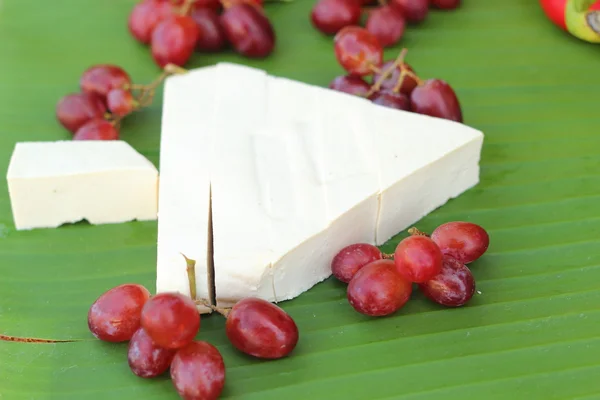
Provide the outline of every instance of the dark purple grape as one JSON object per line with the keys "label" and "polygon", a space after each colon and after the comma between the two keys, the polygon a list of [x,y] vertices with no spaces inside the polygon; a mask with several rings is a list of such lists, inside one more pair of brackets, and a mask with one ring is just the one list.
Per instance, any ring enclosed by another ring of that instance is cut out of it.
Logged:
{"label": "dark purple grape", "polygon": [[369,98],[373,103],[392,108],[401,110],[410,111],[410,100],[406,95],[386,89],[384,89],[373,94]]}
{"label": "dark purple grape", "polygon": [[361,78],[355,76],[348,75],[344,76],[338,76],[329,84],[329,88],[338,91],[359,96],[364,97],[368,93],[370,89],[370,85]]}
{"label": "dark purple grape", "polygon": [[455,121],[459,122],[463,122],[463,117],[459,101],[454,91],[449,84],[444,81],[437,79],[431,79],[424,82],[413,90],[410,96],[410,106],[412,111],[421,114]]}

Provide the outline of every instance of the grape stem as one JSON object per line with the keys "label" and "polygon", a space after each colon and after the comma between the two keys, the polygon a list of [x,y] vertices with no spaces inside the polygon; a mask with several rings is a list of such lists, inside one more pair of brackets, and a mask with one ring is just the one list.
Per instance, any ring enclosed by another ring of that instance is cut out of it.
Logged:
{"label": "grape stem", "polygon": [[196,0],[185,0],[179,11],[180,14],[183,15],[188,15],[195,1]]}
{"label": "grape stem", "polygon": [[408,233],[412,236],[423,236],[428,237],[430,236],[426,233],[422,231],[421,231],[415,227],[410,227],[412,228],[408,229]]}
{"label": "grape stem", "polygon": [[199,299],[201,300],[195,300],[196,305],[202,305],[220,314],[226,318],[227,318],[232,309],[228,308],[225,308],[217,307],[211,304],[207,301],[203,299]]}
{"label": "grape stem", "polygon": [[366,97],[370,96],[376,92],[379,91],[383,83],[392,73],[399,65],[403,64],[405,58],[408,51],[406,48],[404,48],[394,62],[389,67],[382,71],[381,70],[381,75],[377,80],[371,87],[365,96]]}
{"label": "grape stem", "polygon": [[391,259],[393,260],[395,255],[391,254],[382,253],[383,259]]}
{"label": "grape stem", "polygon": [[196,261],[188,258],[182,253],[181,254],[184,258],[186,262],[187,266],[186,270],[189,284],[190,296],[194,301],[197,297],[196,284],[195,267]]}

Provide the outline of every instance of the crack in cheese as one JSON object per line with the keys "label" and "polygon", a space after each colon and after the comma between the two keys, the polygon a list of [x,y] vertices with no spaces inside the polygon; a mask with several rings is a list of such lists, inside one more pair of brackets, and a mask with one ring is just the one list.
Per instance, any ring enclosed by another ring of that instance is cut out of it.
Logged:
{"label": "crack in cheese", "polygon": [[91,224],[121,223],[136,220],[155,220],[157,216],[157,198],[158,172],[153,164],[124,141],[70,141],[32,142],[23,142],[17,143],[12,154],[7,173],[7,180],[14,222],[17,230],[27,230],[37,228],[55,228],[67,223],[75,223],[86,219]]}
{"label": "crack in cheese", "polygon": [[[172,164],[171,178],[166,177],[161,169],[161,181],[166,193],[172,190],[167,182],[176,182],[177,170],[189,180],[200,183],[212,191],[212,249],[203,247],[199,236],[195,241],[197,255],[204,251],[213,264],[216,305],[227,308],[244,297],[255,296],[274,302],[294,298],[331,275],[330,262],[338,251],[349,244],[361,242],[379,245],[479,182],[479,163],[483,133],[459,123],[387,108],[358,97],[268,74],[258,69],[221,62],[211,69],[195,70],[177,78],[192,93],[189,97],[172,95],[165,103],[165,110],[180,107],[179,121],[172,117],[171,123],[181,127],[191,125],[204,133],[186,142],[204,161],[194,164],[195,173],[182,172],[190,166],[185,162]],[[173,220],[165,222],[194,232],[206,229],[210,204],[196,199],[206,194],[195,188],[197,195],[183,199],[180,208],[205,207],[205,218],[184,219],[184,214],[170,217],[159,213],[159,233],[162,218]],[[206,90],[195,81],[192,74],[204,75],[217,89]],[[185,264],[170,263],[172,274],[184,275]],[[163,136],[164,147],[169,148],[168,136]],[[197,104],[193,111],[184,102]],[[187,284],[181,279],[173,287]],[[156,279],[166,279],[163,271]]]}

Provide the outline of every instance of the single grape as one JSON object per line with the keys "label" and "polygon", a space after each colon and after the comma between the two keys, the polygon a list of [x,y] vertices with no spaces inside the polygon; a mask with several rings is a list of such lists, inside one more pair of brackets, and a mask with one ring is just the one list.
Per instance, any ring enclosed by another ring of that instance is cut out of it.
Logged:
{"label": "single grape", "polygon": [[431,79],[426,81],[421,85],[417,86],[412,92],[410,96],[412,110],[417,113],[459,122],[463,123],[463,118],[460,103],[454,91],[449,84],[444,81],[437,79]]}
{"label": "single grape", "polygon": [[393,260],[379,260],[370,263],[363,267],[354,275],[347,288],[347,298],[351,306],[357,311],[362,314],[374,317],[389,315],[396,312],[408,302],[412,292],[412,284],[399,274]]}
{"label": "single grape", "polygon": [[416,235],[407,237],[401,241],[396,248],[394,255],[394,262],[399,273],[408,280],[415,283],[421,283],[427,281],[440,272],[442,265],[443,255],[436,243],[426,236]]}
{"label": "single grape", "polygon": [[141,324],[156,344],[161,347],[171,349],[175,349],[180,348],[192,342],[199,330],[200,326],[200,316],[194,302],[188,297],[178,293],[174,293],[167,292],[157,294],[147,302],[142,310],[141,319]]}
{"label": "single grape", "polygon": [[413,23],[417,23],[421,22],[427,18],[429,11],[429,0],[390,0],[389,5],[398,10],[404,17],[407,22]]}
{"label": "single grape", "polygon": [[336,254],[331,263],[332,273],[337,279],[347,284],[352,279],[356,272],[371,262],[383,259],[383,255],[379,249],[372,245],[364,243],[357,243],[345,247]]}
{"label": "single grape", "polygon": [[128,363],[131,370],[137,376],[144,378],[152,378],[163,374],[168,369],[175,354],[176,350],[172,349],[166,349],[158,346],[153,342],[151,338],[143,328],[139,328],[134,334],[129,343],[128,350]]}
{"label": "single grape", "polygon": [[224,48],[227,43],[224,30],[221,26],[219,19],[219,15],[213,8],[196,8],[191,11],[191,16],[197,24],[200,32],[196,47],[199,51],[215,52]]}
{"label": "single grape", "polygon": [[128,18],[128,28],[132,36],[138,41],[144,44],[149,44],[150,42],[152,33],[157,24],[168,17],[173,14],[173,7],[168,1],[160,0],[143,0],[134,6]]}
{"label": "single grape", "polygon": [[112,89],[107,96],[107,104],[109,109],[113,114],[118,116],[123,117],[130,114],[138,107],[138,103],[135,99],[133,95],[129,90],[121,89]]}
{"label": "single grape", "polygon": [[55,110],[57,119],[61,125],[71,132],[74,133],[82,126],[94,118],[103,118],[104,114],[106,113],[107,109],[101,97],[92,93],[73,93],[63,96],[58,102]]}
{"label": "single grape", "polygon": [[111,122],[104,119],[97,118],[91,120],[79,128],[73,136],[73,140],[119,140],[119,133],[116,127]]}
{"label": "single grape", "polygon": [[221,16],[220,21],[228,40],[232,45],[236,52],[246,57],[260,58],[268,56],[274,49],[275,45],[275,33],[271,23],[264,13],[254,6],[247,4],[236,4],[225,10]]}
{"label": "single grape", "polygon": [[360,76],[364,76],[372,74],[375,67],[379,67],[382,63],[383,53],[382,47],[375,36],[364,28],[357,26],[348,26],[341,29],[334,37],[334,48],[336,57],[340,65],[348,72],[353,75]]}
{"label": "single grape", "polygon": [[382,89],[369,97],[369,98],[373,103],[392,108],[401,110],[410,111],[410,102],[409,98],[405,95],[401,93],[386,89]]}
{"label": "single grape", "polygon": [[88,312],[88,326],[93,336],[101,340],[109,342],[121,342],[130,340],[140,326],[141,311],[144,305],[150,297],[150,293],[144,286],[137,284],[122,284],[107,291],[97,298],[91,306]]}
{"label": "single grape", "polygon": [[276,359],[284,357],[293,351],[299,341],[299,332],[296,324],[290,315],[276,305],[258,298],[245,298],[236,303],[228,314],[226,322],[226,335],[233,346],[242,352],[258,358],[269,359]]}
{"label": "single grape", "polygon": [[325,34],[330,35],[336,34],[338,31],[347,26],[359,24],[361,16],[361,3],[357,0],[319,0],[312,8],[310,17],[312,25],[318,30]]}
{"label": "single grape", "polygon": [[462,263],[468,264],[478,259],[487,251],[489,244],[489,236],[485,229],[478,225],[473,223],[460,221],[454,221],[443,224],[436,228],[431,234],[431,238],[438,246],[444,255],[450,256]]}
{"label": "single grape", "polygon": [[366,29],[375,36],[383,47],[389,47],[398,43],[404,34],[405,28],[405,20],[403,15],[393,7],[389,6],[380,6],[370,11],[366,24]]}
{"label": "single grape", "polygon": [[196,22],[190,16],[182,15],[173,15],[158,24],[153,31],[151,38],[151,48],[153,59],[159,67],[163,68],[170,63],[180,66],[184,66],[188,61],[193,53],[200,34],[200,30]]}
{"label": "single grape", "polygon": [[359,77],[348,75],[343,75],[337,77],[331,81],[328,87],[331,89],[342,92],[362,97],[366,96],[370,89],[370,85],[366,81]]}
{"label": "single grape", "polygon": [[119,66],[107,64],[101,64],[90,67],[84,71],[80,79],[80,87],[83,92],[94,93],[99,95],[104,99],[105,99],[109,91],[115,88],[123,88],[129,86],[131,83],[131,79],[126,71]]}
{"label": "single grape", "polygon": [[171,364],[170,373],[173,384],[181,398],[188,400],[214,400],[219,398],[225,383],[226,374],[224,361],[219,351],[211,344],[204,341],[193,341],[176,352]]}
{"label": "single grape", "polygon": [[[381,85],[382,89],[394,90],[398,84],[401,72],[403,69],[410,72],[414,73],[413,67],[406,63],[402,63],[395,68],[382,80]],[[410,97],[411,93],[418,84],[416,80],[411,76],[405,75],[398,91]],[[374,73],[373,82],[378,82],[382,77],[385,71],[392,67],[394,63],[394,60],[386,61],[380,68],[382,73]]]}
{"label": "single grape", "polygon": [[441,271],[431,279],[418,285],[422,293],[431,300],[441,305],[449,307],[458,307],[467,303],[473,296],[475,292],[475,280],[469,268],[452,257],[445,256]]}
{"label": "single grape", "polygon": [[461,4],[462,0],[430,0],[430,5],[438,9],[451,10],[458,8]]}

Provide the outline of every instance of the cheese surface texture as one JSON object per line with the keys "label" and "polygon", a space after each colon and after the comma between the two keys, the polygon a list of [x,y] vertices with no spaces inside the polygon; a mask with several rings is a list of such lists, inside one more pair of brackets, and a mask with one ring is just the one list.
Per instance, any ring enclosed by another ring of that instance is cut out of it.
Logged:
{"label": "cheese surface texture", "polygon": [[20,230],[39,228],[54,228],[67,223],[73,223],[85,220],[92,224],[120,223],[135,220],[155,220],[157,216],[157,202],[158,172],[153,164],[124,141],[76,141],[71,140],[50,142],[21,142],[16,144],[10,162],[7,173],[7,180],[13,216],[16,228]]}
{"label": "cheese surface texture", "polygon": [[[379,106],[359,97],[271,75],[262,70],[228,63],[220,63],[212,67],[194,70],[179,77],[182,94],[178,95],[169,87],[164,107],[164,116],[172,115],[163,125],[161,152],[161,194],[159,198],[159,249],[170,243],[173,262],[158,264],[157,280],[159,287],[185,291],[185,263],[174,255],[185,250],[197,260],[206,256],[208,268],[203,282],[210,282],[213,271],[216,306],[227,307],[246,297],[258,297],[274,302],[295,298],[331,275],[331,260],[343,247],[355,243],[382,244],[426,215],[479,182],[479,161],[484,135],[479,131],[459,123]],[[166,197],[180,199],[168,215],[162,212],[163,189]],[[162,154],[185,135],[189,149]],[[194,188],[185,193],[174,187],[178,175],[181,182],[192,182]],[[195,161],[186,161],[190,153],[198,154]],[[203,244],[212,232],[212,245]],[[163,172],[163,157],[168,160]],[[161,226],[170,228],[161,234]]]}

